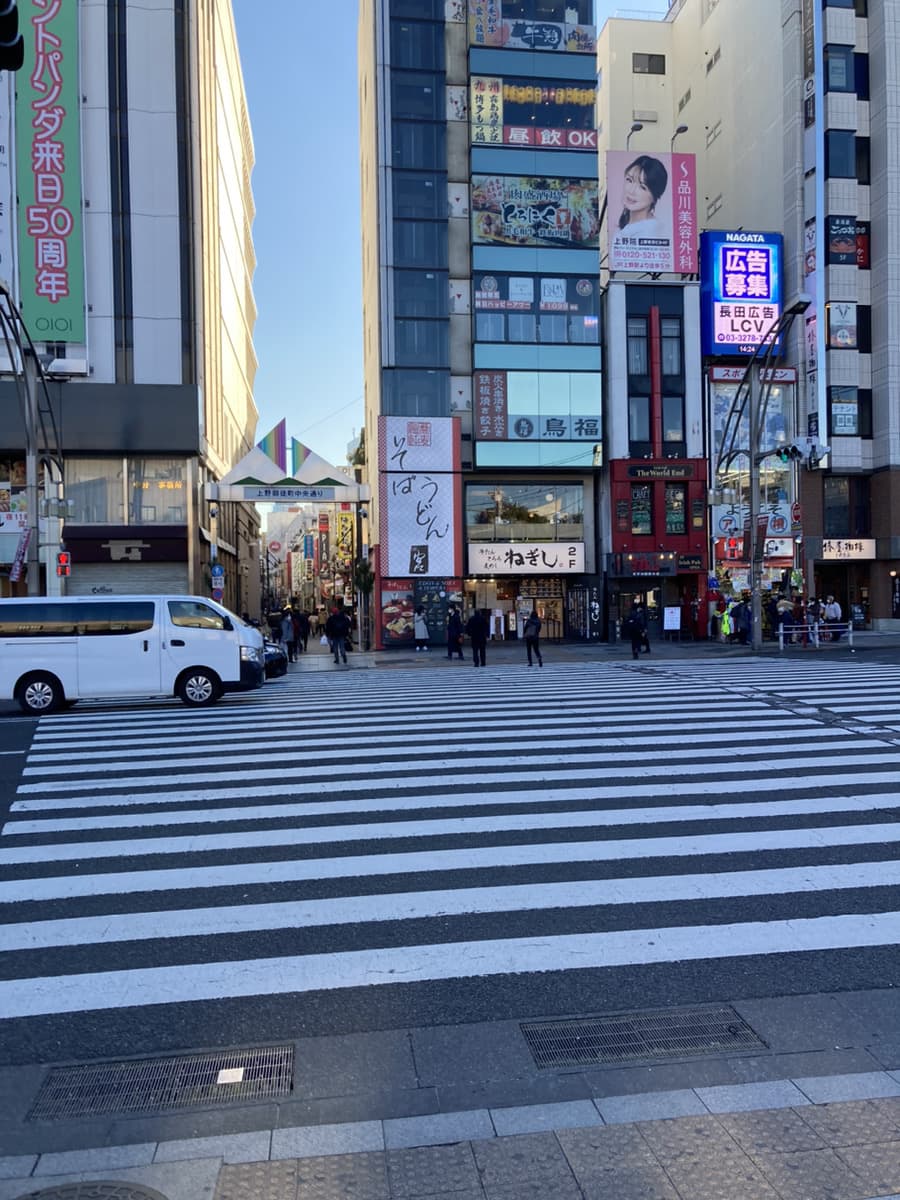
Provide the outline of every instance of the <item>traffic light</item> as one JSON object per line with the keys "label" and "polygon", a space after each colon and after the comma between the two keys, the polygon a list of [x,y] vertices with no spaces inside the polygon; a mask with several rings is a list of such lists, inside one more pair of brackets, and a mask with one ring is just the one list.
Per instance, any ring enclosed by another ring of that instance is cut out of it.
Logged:
{"label": "traffic light", "polygon": [[58,577],[68,577],[71,573],[71,554],[67,551],[59,551],[56,556],[56,573]]}
{"label": "traffic light", "polygon": [[738,549],[739,545],[739,539],[736,537],[728,537],[726,540],[726,557],[730,559],[736,559],[739,555]]}
{"label": "traffic light", "polygon": [[776,455],[781,462],[786,464],[792,461],[802,460],[805,457],[803,449],[794,444],[777,448]]}
{"label": "traffic light", "polygon": [[19,32],[19,20],[16,0],[0,0],[0,71],[17,71],[22,68],[24,61],[24,41],[22,36]]}

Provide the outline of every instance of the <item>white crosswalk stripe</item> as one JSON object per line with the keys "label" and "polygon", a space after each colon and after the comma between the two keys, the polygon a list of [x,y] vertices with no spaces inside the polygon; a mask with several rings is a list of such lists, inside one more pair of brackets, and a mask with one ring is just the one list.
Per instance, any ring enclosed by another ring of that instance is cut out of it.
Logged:
{"label": "white crosswalk stripe", "polygon": [[293,996],[417,983],[462,983],[538,973],[873,949],[900,942],[900,668],[872,662],[738,660],[549,666],[537,676],[513,667],[472,673],[438,668],[295,676],[200,713],[169,705],[88,706],[40,721],[0,838],[0,1019],[261,996]]}

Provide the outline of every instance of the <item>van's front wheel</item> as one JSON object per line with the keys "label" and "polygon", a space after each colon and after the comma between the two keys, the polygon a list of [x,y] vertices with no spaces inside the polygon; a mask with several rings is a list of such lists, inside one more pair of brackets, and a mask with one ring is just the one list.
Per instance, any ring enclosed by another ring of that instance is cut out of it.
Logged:
{"label": "van's front wheel", "polygon": [[196,707],[210,705],[219,699],[222,690],[220,681],[215,673],[203,668],[191,668],[183,673],[179,679],[176,688],[176,692],[179,697],[186,705]]}
{"label": "van's front wheel", "polygon": [[53,675],[41,672],[35,672],[22,678],[16,688],[15,697],[24,713],[33,716],[39,716],[53,712],[60,708],[64,700],[64,693],[60,681]]}

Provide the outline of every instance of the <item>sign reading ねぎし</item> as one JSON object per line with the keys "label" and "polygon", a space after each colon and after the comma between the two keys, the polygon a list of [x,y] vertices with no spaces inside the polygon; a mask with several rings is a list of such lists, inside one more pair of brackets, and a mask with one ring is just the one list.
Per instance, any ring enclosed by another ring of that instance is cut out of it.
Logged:
{"label": "sign reading \u306d\u304e\u3057", "polygon": [[435,577],[460,575],[458,541],[461,507],[459,418],[427,418],[381,417],[379,421],[379,493],[381,520],[381,552],[384,572],[390,576]]}
{"label": "sign reading \u306d\u304e\u3057", "polygon": [[25,46],[25,63],[17,77],[16,148],[18,207],[19,280],[22,312],[32,336],[41,341],[80,343],[85,342],[85,310],[80,149],[78,4],[70,0],[19,0],[19,12]]}
{"label": "sign reading \u306d\u304e\u3057", "polygon": [[[783,238],[779,233],[740,231],[711,231],[701,234],[701,290],[703,353],[708,356],[751,354],[771,339],[767,336],[782,314],[782,284]],[[780,345],[776,345],[775,354],[780,351]]]}
{"label": "sign reading \u306d\u304e\u3057", "polygon": [[543,574],[549,571],[563,573],[584,573],[584,542],[546,542],[536,543],[518,542],[513,543],[470,543],[468,547],[468,568],[471,575],[534,574]]}
{"label": "sign reading \u306d\u304e\u3057", "polygon": [[611,271],[697,273],[697,196],[695,155],[664,153],[655,155],[635,154],[629,151],[607,151],[606,171],[609,217],[608,265]]}

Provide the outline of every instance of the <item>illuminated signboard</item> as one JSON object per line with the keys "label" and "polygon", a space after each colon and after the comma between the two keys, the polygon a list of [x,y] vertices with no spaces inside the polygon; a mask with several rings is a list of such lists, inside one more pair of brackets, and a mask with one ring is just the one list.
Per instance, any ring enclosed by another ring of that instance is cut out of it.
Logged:
{"label": "illuminated signboard", "polygon": [[653,155],[638,154],[628,151],[608,151],[606,155],[606,174],[609,211],[608,226],[608,263],[610,271],[637,272],[670,272],[695,275],[697,269],[697,197],[695,156],[691,154],[662,153]]}
{"label": "illuminated signboard", "polygon": [[470,104],[471,140],[473,145],[503,145],[546,149],[597,150],[597,133],[595,125],[596,88],[592,86],[489,76],[472,76]]}
{"label": "illuminated signboard", "polygon": [[566,10],[560,13],[569,19],[563,20],[522,19],[518,16],[503,15],[501,0],[469,0],[469,40],[472,45],[534,50],[592,54],[596,52],[596,30],[594,26],[573,21]]}
{"label": "illuminated signboard", "polygon": [[782,285],[783,237],[778,233],[709,231],[701,235],[701,295],[704,356],[750,356],[763,344],[782,313]]}
{"label": "illuminated signboard", "polygon": [[596,248],[599,243],[599,188],[596,180],[476,175],[472,177],[472,237],[475,244],[526,246],[551,246],[563,248]]}

